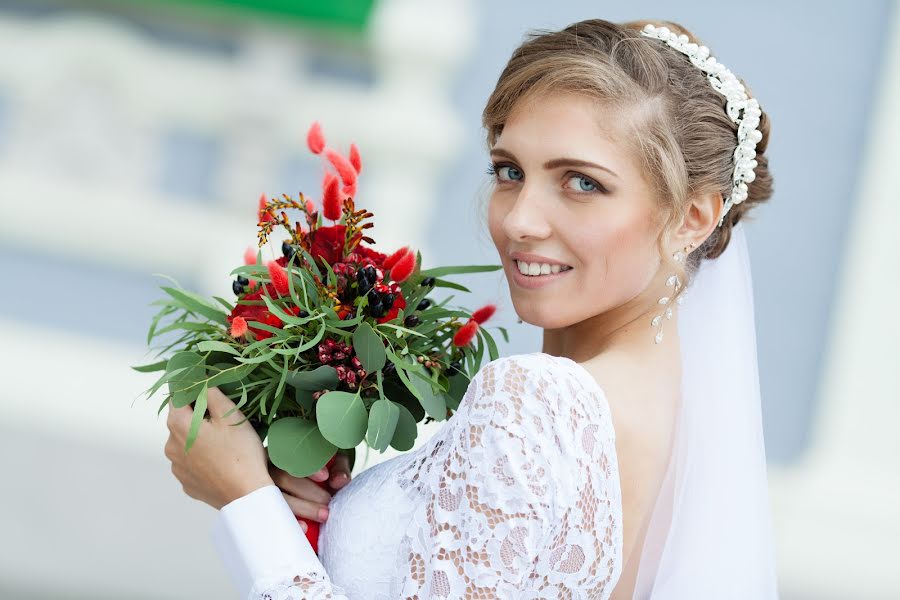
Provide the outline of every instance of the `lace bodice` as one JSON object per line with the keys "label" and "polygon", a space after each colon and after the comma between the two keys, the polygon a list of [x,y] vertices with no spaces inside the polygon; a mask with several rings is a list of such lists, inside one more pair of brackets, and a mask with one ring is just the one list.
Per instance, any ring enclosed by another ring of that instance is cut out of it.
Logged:
{"label": "lace bodice", "polygon": [[[270,485],[228,505],[219,513],[217,545],[233,568],[241,568],[228,551],[258,565],[248,570],[250,600],[325,599],[370,599],[608,598],[622,570],[622,506],[613,427],[606,398],[592,377],[572,360],[538,352],[500,358],[485,365],[472,380],[457,412],[428,442],[417,450],[378,464],[358,475],[332,498],[329,518],[320,531],[319,558],[315,556],[277,489]],[[290,550],[267,557],[268,538],[284,539],[284,529],[291,531]],[[250,496],[269,494],[271,508],[251,504]],[[272,513],[280,511],[283,520],[269,524]],[[253,535],[240,533],[242,528],[253,528]]]}

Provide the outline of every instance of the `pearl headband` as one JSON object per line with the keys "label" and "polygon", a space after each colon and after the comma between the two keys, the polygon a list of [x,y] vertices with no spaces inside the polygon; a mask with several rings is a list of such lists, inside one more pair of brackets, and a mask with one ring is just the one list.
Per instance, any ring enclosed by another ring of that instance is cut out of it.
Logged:
{"label": "pearl headband", "polygon": [[757,99],[748,97],[744,87],[733,73],[711,56],[708,47],[689,42],[689,37],[683,34],[679,35],[665,27],[658,28],[648,23],[641,31],[641,35],[661,40],[677,50],[687,55],[692,63],[706,73],[712,87],[727,98],[727,114],[734,123],[738,124],[737,145],[733,155],[735,165],[732,179],[733,185],[731,194],[725,201],[724,208],[718,226],[722,225],[725,216],[731,207],[744,201],[748,194],[748,184],[755,179],[754,169],[757,165],[755,147],[762,138],[762,134],[758,129],[761,112]]}

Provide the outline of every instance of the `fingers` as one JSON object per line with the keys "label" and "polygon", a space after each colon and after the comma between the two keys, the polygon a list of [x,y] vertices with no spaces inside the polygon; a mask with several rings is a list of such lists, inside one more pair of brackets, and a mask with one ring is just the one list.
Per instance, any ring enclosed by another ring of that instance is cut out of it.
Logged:
{"label": "fingers", "polygon": [[170,431],[174,433],[180,433],[184,436],[189,428],[193,415],[193,409],[191,405],[187,405],[180,407],[175,407],[170,398],[168,405],[169,407],[167,418],[167,426]]}
{"label": "fingers", "polygon": [[329,477],[329,473],[328,468],[324,467],[317,472],[309,476],[309,480],[310,479],[317,482],[322,482],[326,481]]}
{"label": "fingers", "polygon": [[341,488],[350,482],[350,475],[349,458],[346,454],[338,453],[332,466],[329,481],[331,488],[336,490]]}
{"label": "fingers", "polygon": [[270,475],[273,481],[281,490],[301,499],[327,506],[331,500],[332,496],[328,491],[317,485],[308,478],[301,478],[293,477],[288,473],[273,466],[270,470]]}
{"label": "fingers", "polygon": [[324,523],[328,515],[328,507],[320,504],[295,497],[289,493],[281,492],[295,516],[304,518],[321,523]]}
{"label": "fingers", "polygon": [[[236,406],[219,388],[214,386],[208,389],[207,400],[207,407],[212,418],[216,419],[220,419],[230,410]],[[237,416],[235,423],[240,421],[244,418],[240,411],[236,410],[228,417],[231,419]]]}

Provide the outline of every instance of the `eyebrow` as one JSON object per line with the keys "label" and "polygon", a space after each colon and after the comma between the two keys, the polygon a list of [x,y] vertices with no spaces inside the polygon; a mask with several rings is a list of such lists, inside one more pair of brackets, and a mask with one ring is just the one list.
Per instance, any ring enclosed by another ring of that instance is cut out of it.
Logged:
{"label": "eyebrow", "polygon": [[[615,172],[604,166],[584,160],[564,157],[550,160],[544,163],[543,167],[548,170],[564,166],[583,167],[590,167],[605,171],[618,178],[618,176]],[[490,152],[491,155],[495,155],[513,160],[518,162],[518,159],[510,152],[502,148],[493,148]]]}

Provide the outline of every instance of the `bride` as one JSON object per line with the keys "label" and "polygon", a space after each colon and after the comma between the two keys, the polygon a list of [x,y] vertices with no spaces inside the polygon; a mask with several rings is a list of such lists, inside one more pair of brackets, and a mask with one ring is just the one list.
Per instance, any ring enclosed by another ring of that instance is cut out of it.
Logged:
{"label": "bride", "polygon": [[[166,454],[186,493],[220,510],[212,536],[243,598],[324,598],[371,599],[442,598],[754,599],[777,599],[760,409],[751,278],[742,218],[773,193],[767,158],[769,120],[742,84],[677,23],[586,20],[555,32],[536,32],[513,53],[483,111],[494,184],[486,218],[520,319],[544,329],[542,351],[504,357],[488,363],[473,377],[457,413],[421,448],[371,467],[352,480],[330,473],[334,495],[270,466],[259,437],[239,412],[221,418],[234,404],[214,387],[209,394],[210,419],[187,456],[182,452],[192,407],[169,410]],[[318,557],[312,550],[294,514],[322,521]]]}

